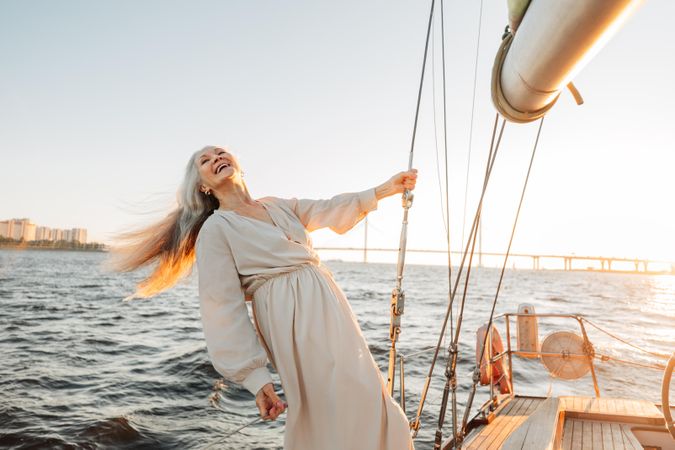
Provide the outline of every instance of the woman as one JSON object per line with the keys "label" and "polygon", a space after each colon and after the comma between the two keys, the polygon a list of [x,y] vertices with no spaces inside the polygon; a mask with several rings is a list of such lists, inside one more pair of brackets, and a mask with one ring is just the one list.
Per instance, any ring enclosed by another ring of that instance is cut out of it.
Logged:
{"label": "woman", "polygon": [[[173,284],[188,271],[196,256],[199,279],[200,309],[208,352],[215,369],[227,379],[242,385],[254,395],[262,418],[275,419],[288,407],[284,447],[290,450],[381,450],[413,449],[407,419],[399,406],[386,392],[385,383],[344,295],[313,249],[309,232],[326,226],[338,233],[345,233],[376,207],[379,199],[415,188],[416,170],[399,173],[380,186],[362,192],[342,194],[327,200],[304,200],[269,197],[253,200],[246,187],[238,160],[224,148],[209,146],[195,153],[190,159],[179,197],[179,207],[159,225],[126,236],[133,241],[118,266],[129,271],[158,258],[159,264],[149,278],[139,285],[137,296],[150,296]],[[279,374],[287,405],[276,395],[266,364],[268,358]],[[251,300],[255,325],[250,321],[244,300]],[[149,229],[162,231],[150,237]]]}

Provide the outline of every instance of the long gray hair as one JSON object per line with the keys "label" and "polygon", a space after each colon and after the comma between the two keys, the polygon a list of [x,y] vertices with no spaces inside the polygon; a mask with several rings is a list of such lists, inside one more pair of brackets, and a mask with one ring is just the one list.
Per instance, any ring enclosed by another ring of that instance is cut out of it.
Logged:
{"label": "long gray hair", "polygon": [[150,275],[139,283],[135,293],[127,298],[142,297],[150,297],[174,285],[182,278],[190,273],[195,260],[195,244],[197,236],[204,222],[220,205],[214,195],[207,195],[200,190],[200,177],[195,159],[203,152],[223,148],[216,146],[206,146],[191,156],[186,167],[184,178],[177,193],[177,206],[162,220],[140,229],[119,234],[116,239],[118,244],[113,247],[113,256],[110,263],[113,269],[122,272],[129,272],[156,262],[157,263]]}

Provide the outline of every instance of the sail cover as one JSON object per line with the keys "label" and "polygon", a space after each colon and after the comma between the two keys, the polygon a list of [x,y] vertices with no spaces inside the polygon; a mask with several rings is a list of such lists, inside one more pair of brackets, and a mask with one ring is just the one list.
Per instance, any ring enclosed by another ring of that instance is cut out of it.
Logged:
{"label": "sail cover", "polygon": [[[506,34],[495,60],[492,76],[492,99],[498,111],[508,120],[521,123],[529,122],[540,118],[553,106],[561,91],[617,30],[642,0],[509,0],[509,19],[516,24],[517,30]],[[524,14],[519,24],[519,14]]]}

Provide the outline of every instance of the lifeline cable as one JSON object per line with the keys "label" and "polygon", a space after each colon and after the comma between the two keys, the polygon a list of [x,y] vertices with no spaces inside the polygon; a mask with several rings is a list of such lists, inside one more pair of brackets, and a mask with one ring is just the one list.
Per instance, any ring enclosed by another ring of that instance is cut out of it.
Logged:
{"label": "lifeline cable", "polygon": [[650,351],[631,343],[626,340],[619,337],[602,328],[598,325],[583,317],[581,317],[581,321],[582,320],[595,328],[599,331],[620,342],[635,349],[655,357],[663,359],[668,360],[670,356],[666,354],[655,352]]}

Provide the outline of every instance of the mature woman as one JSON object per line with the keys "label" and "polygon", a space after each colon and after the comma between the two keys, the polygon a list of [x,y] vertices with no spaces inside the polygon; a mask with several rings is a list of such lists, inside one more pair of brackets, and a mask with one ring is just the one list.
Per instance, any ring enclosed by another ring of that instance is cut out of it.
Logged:
{"label": "mature woman", "polygon": [[[138,296],[150,296],[172,285],[189,270],[196,252],[202,320],[209,355],[214,366],[225,378],[242,385],[254,395],[263,419],[275,419],[288,407],[284,447],[290,450],[384,450],[413,449],[407,419],[397,403],[386,393],[384,380],[370,352],[345,296],[313,249],[309,232],[325,227],[344,234],[377,206],[377,200],[415,187],[416,171],[401,172],[379,186],[361,192],[341,194],[327,200],[284,199],[273,197],[252,199],[243,180],[238,159],[224,148],[209,146],[195,153],[190,159],[179,197],[179,207],[161,223],[126,236],[134,241],[119,266],[129,270],[159,259],[157,269],[139,287]],[[268,358],[279,374],[287,405],[276,394],[266,364]],[[254,323],[249,320],[245,300],[251,300]]]}

